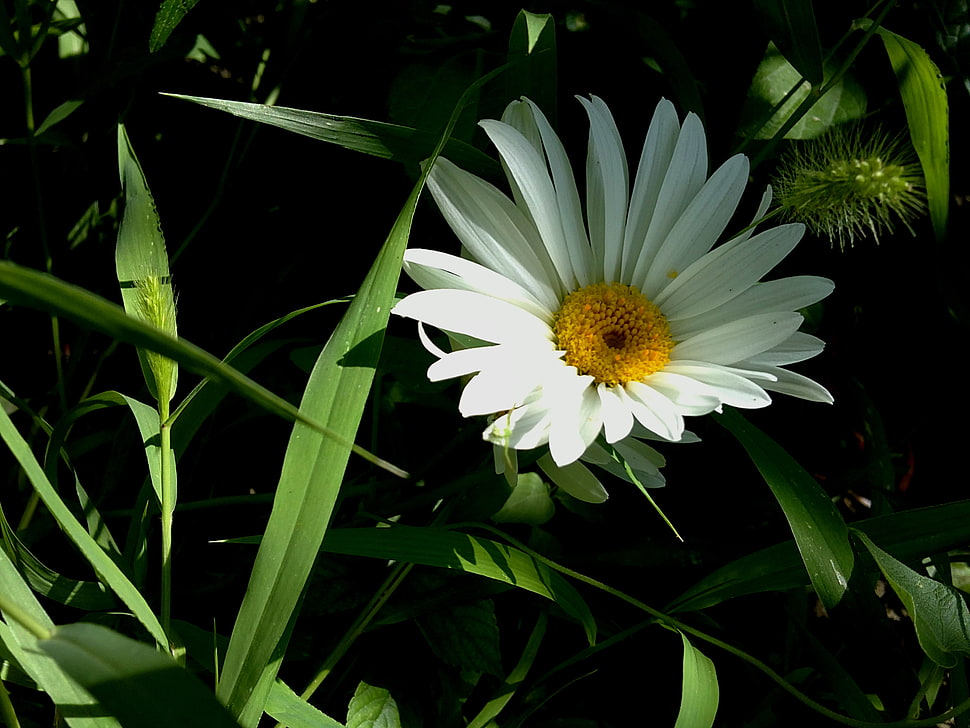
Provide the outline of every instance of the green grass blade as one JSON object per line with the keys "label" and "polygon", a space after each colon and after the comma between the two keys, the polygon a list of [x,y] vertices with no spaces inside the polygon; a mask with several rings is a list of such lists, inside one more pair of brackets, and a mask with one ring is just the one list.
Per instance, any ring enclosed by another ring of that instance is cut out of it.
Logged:
{"label": "green grass blade", "polygon": [[[71,319],[85,327],[102,332],[113,338],[138,347],[155,351],[177,362],[183,367],[226,387],[267,410],[286,419],[300,422],[332,439],[338,437],[336,433],[301,412],[295,406],[263,387],[206,351],[183,339],[176,339],[155,327],[128,316],[121,307],[83,289],[60,280],[50,275],[0,260],[0,293],[11,302]],[[402,471],[342,438],[340,443],[351,448],[356,454],[398,475],[403,475]]]}
{"label": "green grass blade", "polygon": [[276,680],[270,692],[265,708],[267,714],[280,723],[291,728],[344,728],[343,724],[318,710],[307,702],[281,681]]}
{"label": "green grass blade", "polygon": [[149,49],[151,53],[155,53],[162,48],[175,28],[192,8],[197,4],[198,0],[163,0],[155,19],[149,40]]}
{"label": "green grass blade", "polygon": [[[438,134],[395,124],[297,109],[176,94],[164,94],[230,113],[241,118],[273,126],[314,139],[335,144],[351,150],[415,166],[432,154],[439,139]],[[492,175],[500,172],[500,168],[494,160],[470,145],[453,139],[446,144],[443,154],[450,160],[468,170],[481,174]]]}
{"label": "green grass blade", "polygon": [[157,618],[143,597],[116,564],[100,547],[73,515],[50,483],[28,445],[5,412],[0,408],[0,435],[24,471],[35,490],[63,531],[81,552],[90,565],[104,582],[128,607],[139,622],[144,626],[159,645],[167,649],[168,640]]}
{"label": "green grass blade", "polygon": [[824,79],[821,46],[811,0],[755,0],[755,6],[768,27],[770,37],[791,65],[807,80],[814,86],[820,85]]}
{"label": "green grass blade", "polygon": [[785,514],[814,587],[824,605],[830,609],[838,604],[846,590],[854,564],[854,553],[848,539],[847,526],[828,497],[813,478],[782,448],[770,438],[749,423],[734,409],[727,408],[715,418],[741,443],[767,483]]}
{"label": "green grass blade", "polygon": [[[57,706],[70,706],[71,715],[65,718],[70,728],[120,728],[121,724],[113,718],[106,715],[95,699],[60,668],[58,664],[38,649],[38,638],[34,633],[25,628],[6,610],[2,610],[6,624],[0,623],[0,640],[16,662]],[[54,625],[16,569],[5,551],[0,547],[0,598],[26,615],[38,626],[47,631],[53,630]]]}
{"label": "green grass blade", "polygon": [[950,199],[949,148],[949,120],[947,95],[940,71],[921,46],[880,26],[876,32],[881,37],[896,75],[906,115],[911,140],[921,165],[925,179],[928,208],[937,241],[943,241],[946,232]]}
{"label": "green grass blade", "polygon": [[508,95],[509,100],[525,96],[535,102],[544,112],[554,127],[556,126],[557,90],[557,63],[555,21],[550,14],[536,14],[521,9],[515,20],[511,31],[508,52],[509,71],[507,75]]}
{"label": "green grass blade", "polygon": [[38,647],[56,660],[63,669],[92,694],[122,725],[143,728],[238,728],[238,724],[203,683],[168,656],[140,642],[128,638],[100,625],[88,623],[77,623],[56,628],[52,637],[38,642]]}
{"label": "green grass blade", "polygon": [[714,722],[719,701],[719,687],[715,668],[712,661],[692,645],[685,635],[681,633],[683,642],[682,697],[675,728],[711,728]]}

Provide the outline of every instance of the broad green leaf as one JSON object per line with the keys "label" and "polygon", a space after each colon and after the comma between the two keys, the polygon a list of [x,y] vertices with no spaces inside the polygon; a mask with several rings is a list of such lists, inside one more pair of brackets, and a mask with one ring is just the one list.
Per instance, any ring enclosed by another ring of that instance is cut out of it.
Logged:
{"label": "broad green leaf", "polygon": [[489,674],[498,676],[502,675],[498,625],[495,616],[494,602],[486,600],[454,604],[418,617],[417,624],[434,654],[445,663],[466,671]]}
{"label": "broad green leaf", "polygon": [[[173,338],[177,337],[174,296],[166,248],[156,207],[145,177],[123,125],[118,125],[118,155],[120,182],[125,199],[123,216],[119,226],[115,255],[116,271],[124,307],[128,315],[153,325]],[[177,386],[177,365],[170,359],[158,356],[155,352],[138,349],[138,356],[146,383],[153,397],[170,401]]]}
{"label": "broad green leaf", "polygon": [[347,728],[400,728],[401,724],[396,702],[387,690],[360,682],[348,707]]}
{"label": "broad green leaf", "polygon": [[557,94],[557,62],[555,24],[553,17],[548,14],[537,14],[521,9],[514,22],[510,36],[508,53],[509,69],[507,76],[508,99],[511,100],[526,96],[538,105],[554,126],[556,122]]}
{"label": "broad green leaf", "polygon": [[817,87],[823,80],[823,65],[820,41],[811,0],[755,0],[755,7],[760,13],[761,19],[768,29],[769,36],[779,50],[801,76]]}
{"label": "broad green leaf", "polygon": [[[770,44],[750,86],[747,98],[743,106],[739,134],[756,139],[770,139],[778,132],[812,91],[811,85],[784,57],[774,45]],[[848,121],[862,118],[866,109],[866,96],[863,88],[847,74],[812,105],[807,112],[784,136],[789,139],[806,139],[816,137],[835,125]],[[833,65],[826,65],[825,76],[831,76],[838,69]],[[772,112],[780,103],[780,108]]]}
{"label": "broad green leaf", "polygon": [[823,604],[830,609],[839,603],[847,587],[854,563],[854,554],[848,539],[848,529],[829,498],[810,475],[781,447],[770,438],[749,423],[735,410],[729,408],[715,417],[742,445],[772,491],[787,519],[813,585]]}
{"label": "broad green leaf", "polygon": [[[39,650],[37,636],[20,624],[4,610],[5,625],[1,622],[0,639],[17,663],[57,706],[70,706],[70,711],[65,717],[66,723],[73,728],[120,728],[121,724],[113,718],[103,714],[103,710],[94,697],[70,677],[56,662]],[[4,550],[0,547],[0,597],[25,613],[39,626],[49,631],[54,629],[54,625],[16,569]]]}
{"label": "broad green leaf", "polygon": [[872,555],[884,576],[905,606],[913,622],[921,646],[929,658],[942,667],[951,668],[955,666],[959,655],[970,656],[970,611],[959,592],[950,586],[934,580],[911,569],[880,548],[865,534],[857,530],[856,534]]}
{"label": "broad green leaf", "polygon": [[218,695],[244,726],[254,726],[259,719],[280,662],[274,656],[282,654],[295,612],[331,517],[350,452],[347,443],[353,440],[368,398],[399,276],[416,206],[435,159],[440,154],[459,115],[465,98],[503,69],[497,69],[467,90],[412,190],[366,278],[318,358],[305,390],[300,410],[326,425],[340,438],[327,438],[299,422],[295,425],[288,444],[273,509],[254,564],[246,594],[232,632]]}
{"label": "broad green leaf", "polygon": [[[122,308],[92,293],[47,274],[0,260],[0,291],[10,302],[37,309],[73,320],[85,327],[100,331],[115,339],[146,349],[150,349],[178,362],[182,366],[232,390],[267,410],[289,420],[301,422],[330,438],[337,438],[336,433],[306,415],[290,403],[266,389],[209,353],[183,339],[174,339],[165,332],[127,315]],[[352,445],[344,439],[341,443],[360,456],[398,475],[402,472],[356,445]]]}
{"label": "broad green leaf", "polygon": [[123,725],[143,728],[239,728],[237,724],[205,685],[171,658],[147,645],[123,636],[103,626],[89,623],[77,623],[56,628],[52,637],[38,642],[38,647],[55,660],[72,677],[98,699],[102,706]]}
{"label": "broad green leaf", "polygon": [[343,724],[325,714],[307,702],[281,681],[275,680],[267,699],[265,709],[268,715],[278,722],[290,728],[344,728]]}
{"label": "broad green leaf", "polygon": [[919,159],[924,174],[929,211],[937,242],[943,241],[946,232],[950,199],[948,98],[941,73],[924,49],[917,44],[880,26],[876,32],[882,39],[897,79],[907,119],[911,141]]}
{"label": "broad green leaf", "polygon": [[[339,145],[348,149],[414,166],[431,155],[439,138],[438,134],[405,126],[364,119],[283,107],[175,94],[165,94],[172,97],[186,100],[211,108],[227,112],[241,118],[273,126],[318,140]],[[501,171],[496,161],[475,148],[457,140],[448,140],[443,153],[448,159],[466,169],[480,174],[493,175]]]}
{"label": "broad green leaf", "polygon": [[[788,541],[742,557],[716,570],[701,580],[664,609],[668,613],[703,609],[734,597],[769,591],[782,591],[811,583],[794,542]],[[853,524],[853,528],[866,534],[900,560],[907,561],[965,546],[970,540],[970,500],[918,509],[867,519]]]}
{"label": "broad green leaf", "polygon": [[682,697],[675,728],[711,728],[714,722],[719,701],[719,687],[715,668],[712,661],[692,645],[685,635],[681,633],[683,644],[682,689]]}
{"label": "broad green leaf", "polygon": [[162,48],[175,28],[192,8],[196,5],[199,0],[163,0],[155,19],[149,41],[149,49],[152,54]]}
{"label": "broad green leaf", "polygon": [[100,547],[73,515],[50,483],[26,442],[17,430],[6,413],[0,410],[0,435],[18,462],[40,498],[62,530],[81,552],[85,559],[104,582],[128,607],[159,645],[167,649],[168,640],[157,618],[143,597],[116,564]]}
{"label": "broad green leaf", "polygon": [[500,510],[491,517],[496,523],[524,523],[532,525],[541,525],[547,522],[554,516],[555,506],[550,494],[550,488],[537,473],[525,473],[519,475],[510,495]]}

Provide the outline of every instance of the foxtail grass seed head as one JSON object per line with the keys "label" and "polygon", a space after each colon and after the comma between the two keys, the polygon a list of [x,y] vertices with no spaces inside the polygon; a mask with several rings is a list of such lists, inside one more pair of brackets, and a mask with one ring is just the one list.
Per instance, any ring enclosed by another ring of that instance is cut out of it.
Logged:
{"label": "foxtail grass seed head", "polygon": [[823,136],[793,146],[782,158],[772,185],[783,215],[790,221],[802,222],[817,236],[829,238],[842,249],[869,234],[878,242],[879,235],[892,232],[899,223],[915,235],[911,222],[926,212],[924,183],[914,156],[899,137],[891,138],[883,129],[867,130],[857,124],[847,127],[837,127]]}
{"label": "foxtail grass seed head", "polygon": [[[137,313],[144,321],[173,336],[177,336],[175,299],[169,280],[163,280],[156,276],[148,275],[135,283],[137,294]],[[155,379],[159,401],[169,402],[174,395],[177,379],[177,364],[171,359],[155,352],[146,349],[145,358],[150,370]]]}

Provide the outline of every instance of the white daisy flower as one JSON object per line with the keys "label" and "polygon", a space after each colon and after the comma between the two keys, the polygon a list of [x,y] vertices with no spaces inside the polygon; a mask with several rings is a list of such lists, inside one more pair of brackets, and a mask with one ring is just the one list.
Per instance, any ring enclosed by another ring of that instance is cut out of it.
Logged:
{"label": "white daisy flower", "polygon": [[[512,195],[440,158],[427,181],[432,194],[469,258],[414,248],[405,254],[405,270],[424,290],[405,297],[392,311],[475,344],[448,353],[434,345],[421,325],[420,338],[437,358],[427,372],[432,381],[471,375],[458,403],[462,416],[490,415],[483,437],[503,449],[526,450],[548,445],[549,453],[539,462],[551,479],[588,501],[605,500],[603,487],[577,460],[616,466],[599,436],[656,485],[662,485],[662,456],[637,438],[684,441],[686,417],[719,411],[724,404],[742,408],[765,407],[772,391],[829,403],[833,398],[821,385],[784,367],[819,354],[824,342],[798,330],[804,318],[796,310],[826,297],[835,287],[827,278],[803,276],[760,282],[798,243],[805,228],[800,224],[781,225],[753,235],[753,227],[715,248],[740,200],[748,175],[748,158],[735,155],[708,177],[706,137],[699,117],[690,113],[681,125],[672,103],[661,100],[649,127],[631,192],[626,153],[607,104],[595,96],[581,101],[590,119],[584,222],[580,195],[562,143],[536,105],[527,99],[511,103],[501,119],[479,122],[499,152]],[[772,196],[767,190],[755,219],[764,215]]]}

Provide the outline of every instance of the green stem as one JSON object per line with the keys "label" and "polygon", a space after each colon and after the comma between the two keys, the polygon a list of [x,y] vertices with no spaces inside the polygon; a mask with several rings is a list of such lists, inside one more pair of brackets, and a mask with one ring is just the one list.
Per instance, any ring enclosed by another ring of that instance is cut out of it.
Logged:
{"label": "green stem", "polygon": [[650,606],[623,592],[595,579],[563,566],[545,557],[501,531],[486,524],[473,524],[498,536],[546,566],[564,575],[605,592],[631,605],[655,618],[659,623],[688,634],[719,648],[739,658],[762,672],[784,690],[811,709],[831,719],[854,728],[932,728],[970,709],[970,699],[964,701],[941,714],[930,718],[915,720],[907,719],[888,722],[873,722],[855,719],[838,713],[817,702],[797,689],[764,662],[730,644],[686,624],[677,619]]}
{"label": "green stem", "polygon": [[30,614],[15,603],[6,598],[3,594],[0,594],[0,611],[2,611],[8,623],[11,619],[16,622],[33,635],[36,639],[41,640],[49,639],[52,635],[52,631],[39,622]]}
{"label": "green stem", "polygon": [[172,469],[171,428],[167,421],[169,416],[169,402],[165,395],[159,401],[160,447],[161,511],[161,539],[162,543],[161,566],[161,625],[166,634],[170,634],[171,618],[172,566],[172,538],[173,516],[176,500]]}
{"label": "green stem", "polygon": [[0,719],[3,723],[11,728],[20,728],[20,724],[8,692],[2,680],[0,680]]}

